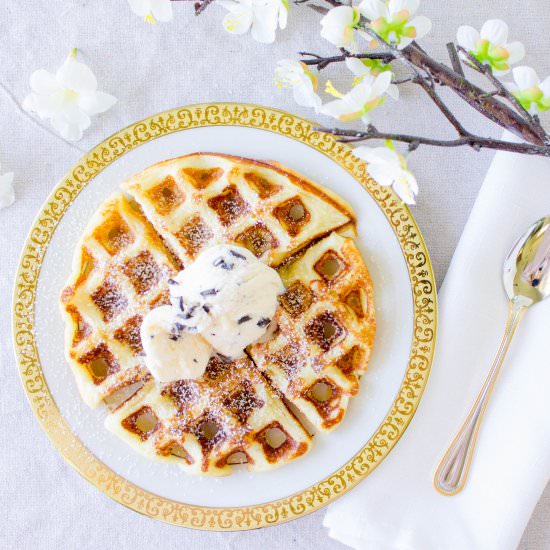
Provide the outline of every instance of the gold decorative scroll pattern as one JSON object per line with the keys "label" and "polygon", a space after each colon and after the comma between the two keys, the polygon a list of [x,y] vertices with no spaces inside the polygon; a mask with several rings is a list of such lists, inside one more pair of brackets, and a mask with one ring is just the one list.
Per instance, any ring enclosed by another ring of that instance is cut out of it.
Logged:
{"label": "gold decorative scroll pattern", "polygon": [[[147,516],[178,525],[205,530],[243,530],[278,524],[311,512],[327,504],[354,486],[371,472],[387,455],[404,432],[416,409],[427,381],[434,353],[437,311],[434,278],[425,244],[411,213],[389,188],[380,187],[367,174],[365,164],[354,156],[347,145],[337,143],[332,136],[315,131],[312,122],[284,112],[258,106],[229,103],[195,105],[165,112],[136,123],[105,140],[82,158],[54,189],[36,219],[27,239],[21,258],[14,291],[13,324],[15,348],[23,384],[32,408],[45,431],[66,460],[102,492],[116,501]],[[360,451],[336,472],[314,485],[289,497],[260,505],[231,508],[199,507],[176,502],[145,491],[117,474],[96,458],[78,439],[60,413],[47,386],[40,364],[34,333],[34,305],[41,264],[53,233],[71,203],[82,189],[105,167],[132,149],[164,135],[184,130],[211,126],[241,126],[270,131],[297,140],[323,153],[345,169],[365,188],[387,217],[400,244],[410,276],[414,307],[414,330],[409,362],[399,391],[388,414],[372,437]]]}

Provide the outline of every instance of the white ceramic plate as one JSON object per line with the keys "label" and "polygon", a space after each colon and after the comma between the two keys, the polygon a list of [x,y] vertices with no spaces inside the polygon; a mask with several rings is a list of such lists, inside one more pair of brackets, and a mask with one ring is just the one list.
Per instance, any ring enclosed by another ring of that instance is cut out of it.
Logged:
{"label": "white ceramic plate", "polygon": [[[158,115],[120,132],[90,152],[62,181],[39,216],[24,251],[15,292],[15,339],[24,381],[32,405],[61,452],[89,479],[112,497],[153,517],[201,528],[245,528],[283,521],[322,506],[366,476],[390,450],[412,417],[428,375],[432,357],[436,314],[433,276],[423,242],[409,211],[386,189],[379,188],[365,176],[364,165],[351,156],[348,148],[312,131],[310,123],[288,114],[253,106],[219,105],[195,106]],[[198,151],[226,153],[250,158],[275,160],[334,190],[354,207],[358,220],[358,243],[374,283],[377,329],[374,351],[358,395],[352,399],[344,421],[332,433],[315,435],[312,449],[306,456],[272,472],[250,474],[244,468],[225,478],[190,477],[172,465],[147,461],[103,427],[106,409],[89,409],[81,400],[71,372],[64,360],[64,324],[58,312],[58,297],[70,270],[74,248],[92,214],[122,180],[156,162]],[[99,478],[101,472],[136,488],[146,499],[157,499],[156,514],[129,497],[103,484]],[[28,305],[28,316],[35,312],[30,337],[38,350],[31,374],[21,335],[26,336],[28,327],[19,323]],[[41,268],[33,282],[37,292],[29,305],[21,292],[21,283],[28,270],[30,246],[34,246],[32,263]],[[44,381],[49,403],[37,405],[35,392],[29,391],[29,380],[38,374]],[[325,497],[296,508],[287,497],[322,492],[328,483]],[[169,502],[205,516],[193,526],[193,515],[171,514]],[[239,525],[239,510],[256,510],[259,517]],[[329,479],[346,468],[351,471],[335,490]],[[69,428],[56,435],[52,423],[60,415]],[[36,254],[36,227],[42,228],[41,248]],[[352,467],[355,459],[362,454],[367,468]],[[184,128],[170,126],[170,116],[184,124]],[[419,295],[432,305],[427,309],[418,299]],[[410,375],[414,375],[418,387],[414,389]],[[235,511],[235,516],[223,511],[228,507]],[[88,451],[74,451],[83,445]],[[73,452],[64,452],[72,444]]]}

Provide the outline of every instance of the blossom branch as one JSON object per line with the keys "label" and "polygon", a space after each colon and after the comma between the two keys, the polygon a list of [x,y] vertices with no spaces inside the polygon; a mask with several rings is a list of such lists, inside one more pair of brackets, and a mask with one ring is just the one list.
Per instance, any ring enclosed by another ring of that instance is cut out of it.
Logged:
{"label": "blossom branch", "polygon": [[[498,94],[488,93],[466,79],[464,75],[437,61],[414,43],[402,49],[388,43],[378,36],[368,25],[368,21],[364,20],[361,26],[364,31],[386,47],[388,53],[412,70],[414,75],[412,81],[420,85],[457,131],[460,139],[452,141],[452,145],[447,146],[472,145],[473,141],[487,148],[499,148],[510,150],[508,142],[475,136],[465,129],[435,91],[435,84],[449,87],[470,106],[495,123],[527,141],[528,145],[533,145],[532,154],[547,155],[550,151],[550,138],[536,118],[513,109],[498,99],[496,95],[507,98],[513,97],[491,73],[491,78],[499,84]],[[337,56],[324,57],[309,53],[310,59],[301,59],[307,65],[316,65],[320,70],[331,63],[342,62],[351,55],[345,52]],[[420,143],[437,145],[440,140],[428,140],[421,138]],[[363,54],[351,54],[356,57]]]}
{"label": "blossom branch", "polygon": [[[366,162],[369,173],[383,186],[390,186],[405,203],[414,204],[418,186],[415,176],[408,168],[406,156],[394,146],[394,142],[405,143],[411,152],[422,145],[452,148],[466,146],[476,150],[487,149],[550,157],[550,135],[533,112],[550,110],[550,76],[542,81],[531,67],[517,67],[513,73],[514,82],[507,85],[498,80],[496,75],[505,74],[526,54],[521,42],[508,40],[508,25],[499,19],[489,20],[478,30],[468,25],[461,25],[457,31],[457,46],[452,41],[446,45],[450,62],[442,63],[433,57],[416,42],[429,32],[432,24],[426,16],[416,14],[419,0],[403,0],[399,2],[372,0],[355,5],[349,0],[324,0],[325,6],[308,2],[308,7],[321,14],[321,36],[340,50],[337,55],[324,56],[309,52],[300,52],[300,61],[282,59],[275,69],[277,86],[292,89],[296,103],[341,121],[361,121],[367,125],[364,131],[321,127],[315,130],[334,135],[339,142],[354,143],[372,140],[385,140],[384,146],[354,148],[354,156]],[[384,102],[387,96],[398,99],[400,94],[397,85],[411,82],[422,89],[456,132],[454,138],[444,139],[380,131],[370,123],[372,111]],[[519,143],[477,135],[468,131],[440,94],[442,87],[448,87],[463,101],[487,119],[521,138]],[[349,92],[341,92],[327,79],[325,92],[336,98],[325,103],[317,92],[319,80],[308,67],[316,67],[320,71],[333,64],[343,62],[356,77]],[[478,86],[468,79],[465,67],[476,70],[486,78],[491,86]],[[399,62],[406,70],[404,75],[396,77],[395,62]],[[363,51],[358,50],[360,35],[369,42]],[[294,0],[301,4],[309,0]]]}

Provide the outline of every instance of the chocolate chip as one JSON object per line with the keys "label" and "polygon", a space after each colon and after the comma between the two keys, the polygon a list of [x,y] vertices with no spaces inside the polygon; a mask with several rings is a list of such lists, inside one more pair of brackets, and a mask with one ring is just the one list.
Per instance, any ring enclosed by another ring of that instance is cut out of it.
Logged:
{"label": "chocolate chip", "polygon": [[171,330],[171,334],[169,338],[174,341],[177,341],[181,335],[182,332],[184,327],[179,323],[175,323],[175,325]]}
{"label": "chocolate chip", "polygon": [[263,317],[257,322],[257,326],[262,328],[266,327],[270,324],[271,320],[271,319],[264,317]]}
{"label": "chocolate chip", "polygon": [[235,265],[231,263],[227,263],[223,257],[218,257],[215,261],[214,259],[213,266],[216,267],[220,267],[221,269],[228,270],[228,271],[233,269]]}
{"label": "chocolate chip", "polygon": [[237,321],[239,325],[251,320],[251,316],[249,315],[245,315],[238,319],[238,321]]}
{"label": "chocolate chip", "polygon": [[196,358],[193,358],[193,362],[195,363],[199,363],[198,362]]}
{"label": "chocolate chip", "polygon": [[230,254],[235,257],[244,260],[246,260],[246,257],[243,255],[233,250],[229,250],[229,254]]}
{"label": "chocolate chip", "polygon": [[185,308],[185,304],[182,296],[180,296],[179,301],[179,307],[182,312],[183,312]]}
{"label": "chocolate chip", "polygon": [[204,297],[218,294],[219,290],[215,289],[216,288],[212,288],[200,292],[200,295]]}
{"label": "chocolate chip", "polygon": [[185,315],[184,318],[185,319],[187,320],[192,318],[196,309],[198,308],[197,304],[196,304],[190,308]]}
{"label": "chocolate chip", "polygon": [[205,312],[208,313],[210,312],[210,306],[206,304],[205,303],[202,307]]}

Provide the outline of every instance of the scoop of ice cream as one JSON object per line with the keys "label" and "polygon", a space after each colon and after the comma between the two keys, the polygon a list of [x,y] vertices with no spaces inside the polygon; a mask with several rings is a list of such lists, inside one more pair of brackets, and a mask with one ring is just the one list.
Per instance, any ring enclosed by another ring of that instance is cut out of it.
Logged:
{"label": "scoop of ice cream", "polygon": [[198,256],[191,265],[169,281],[170,287],[171,305],[161,306],[149,312],[145,317],[141,327],[141,337],[147,365],[155,378],[162,382],[201,377],[204,372],[210,357],[214,351],[228,359],[240,358],[249,344],[270,336],[276,327],[272,320],[278,305],[278,295],[284,292],[285,288],[277,272],[259,260],[247,249],[238,246],[220,245],[208,249]]}
{"label": "scoop of ice cream", "polygon": [[199,378],[204,372],[212,352],[211,346],[201,335],[186,331],[180,322],[175,309],[168,304],[151,310],[145,317],[141,326],[140,333],[145,355],[145,363],[155,378],[161,382],[169,382],[182,379]]}
{"label": "scoop of ice cream", "polygon": [[278,304],[278,295],[284,292],[285,288],[277,272],[259,260],[247,249],[232,245],[218,245],[207,249],[198,256],[192,264],[178,274],[170,283],[171,302],[184,329],[198,332],[207,340],[218,353],[229,358],[242,357],[244,348],[261,338],[270,326]]}

